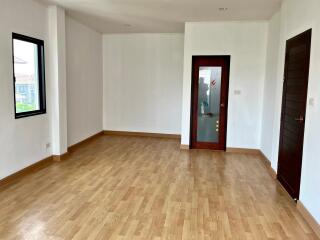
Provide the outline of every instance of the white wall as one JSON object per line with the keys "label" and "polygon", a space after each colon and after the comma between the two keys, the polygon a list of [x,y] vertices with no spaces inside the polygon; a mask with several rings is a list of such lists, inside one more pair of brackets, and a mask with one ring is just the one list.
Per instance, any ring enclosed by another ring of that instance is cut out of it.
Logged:
{"label": "white wall", "polygon": [[272,144],[274,140],[273,137],[273,130],[275,126],[274,112],[274,108],[276,100],[276,91],[275,91],[277,84],[278,68],[277,61],[279,54],[280,30],[280,13],[276,13],[272,18],[269,23],[268,30],[268,42],[267,51],[266,74],[264,89],[263,112],[262,122],[261,143],[261,149],[265,156],[271,160],[273,151]]}
{"label": "white wall", "polygon": [[[275,95],[270,95],[270,97],[275,97],[274,114],[275,124],[273,130],[273,143],[267,147],[272,149],[272,158],[270,159],[273,167],[276,171],[277,167],[279,144],[279,136],[281,108],[282,86],[282,78],[284,70],[285,50],[285,44],[287,40],[313,27],[313,33],[311,51],[308,98],[315,98],[315,106],[307,106],[305,136],[301,185],[300,200],[320,224],[320,206],[319,202],[320,190],[320,163],[319,159],[320,153],[319,143],[320,127],[320,107],[319,109],[320,98],[320,18],[319,12],[320,6],[320,1],[316,0],[288,0],[283,3],[280,13],[280,45],[278,59],[268,65],[277,64],[278,71],[276,82]],[[273,68],[277,66],[267,66]]]}
{"label": "white wall", "polygon": [[103,92],[102,61],[102,35],[87,27],[67,16],[66,21],[67,65],[67,96],[68,122],[68,146],[75,144],[97,133],[102,131],[102,96]]}
{"label": "white wall", "polygon": [[[14,97],[13,82],[12,59],[12,32],[19,33],[41,39],[45,41],[45,51],[48,51],[48,35],[47,12],[46,7],[36,2],[29,0],[2,0],[0,10],[0,104],[0,148],[1,152],[0,157],[0,179],[12,174],[42,159],[51,155],[51,149],[46,149],[46,143],[51,142],[49,114],[41,115],[15,120],[14,117]],[[47,86],[51,79],[46,78]],[[46,106],[49,113],[50,111],[50,106]],[[47,88],[47,94],[50,95],[49,89]]]}
{"label": "white wall", "polygon": [[[37,1],[29,0],[5,0],[1,1],[0,16],[0,129],[0,180],[53,154],[61,154],[66,151],[67,132],[69,145],[76,143],[102,130],[102,35],[68,18],[65,26],[64,17],[64,10],[59,8],[43,5]],[[41,39],[45,41],[47,114],[14,120],[14,101],[12,61],[12,32],[14,32]],[[62,96],[62,90],[66,91],[65,81],[66,63],[64,58],[65,50],[65,27],[67,32],[67,48],[68,60],[67,64],[68,90],[68,96]],[[47,143],[51,143],[52,148],[59,144],[59,150],[55,153],[51,147],[46,147]],[[59,132],[62,137],[58,142],[54,134]],[[58,102],[59,108],[52,108]],[[67,110],[68,102],[68,116],[64,116]],[[69,118],[67,127],[67,117]]]}
{"label": "white wall", "polygon": [[182,87],[183,51],[183,34],[117,34],[113,35],[104,35],[103,45],[104,69],[104,129],[108,130],[131,131],[176,134],[180,134]]}
{"label": "white wall", "polygon": [[[265,75],[266,48],[267,42],[267,22],[217,22],[215,23],[186,23],[185,30],[184,65],[183,90],[182,130],[182,144],[189,145],[190,120],[192,55],[231,55],[228,123],[227,146],[230,147],[253,148],[260,148],[260,138],[262,111],[262,101],[263,87]],[[241,95],[234,95],[234,90],[241,90]]]}

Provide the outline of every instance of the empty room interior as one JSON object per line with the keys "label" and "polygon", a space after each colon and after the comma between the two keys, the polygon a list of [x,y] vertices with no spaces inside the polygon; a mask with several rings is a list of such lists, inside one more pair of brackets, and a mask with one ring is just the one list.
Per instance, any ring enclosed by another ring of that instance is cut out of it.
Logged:
{"label": "empty room interior", "polygon": [[0,239],[31,240],[107,239],[136,240],[140,239],[227,240],[237,239],[260,240],[292,239],[297,240],[320,239],[320,102],[320,0],[16,0],[0,0]]}

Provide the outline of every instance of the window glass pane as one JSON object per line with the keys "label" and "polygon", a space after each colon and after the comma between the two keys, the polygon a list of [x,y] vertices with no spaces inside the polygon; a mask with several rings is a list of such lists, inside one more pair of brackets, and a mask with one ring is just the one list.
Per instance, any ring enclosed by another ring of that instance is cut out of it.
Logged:
{"label": "window glass pane", "polygon": [[36,44],[15,39],[13,40],[14,48],[14,63],[15,87],[16,109],[16,113],[20,113],[33,111],[40,110],[39,97],[39,82],[38,59],[38,47]]}
{"label": "window glass pane", "polygon": [[219,143],[219,130],[220,108],[221,79],[222,77],[222,67],[209,67],[205,66],[199,68],[199,78],[198,101],[198,112],[197,141],[204,142]]}

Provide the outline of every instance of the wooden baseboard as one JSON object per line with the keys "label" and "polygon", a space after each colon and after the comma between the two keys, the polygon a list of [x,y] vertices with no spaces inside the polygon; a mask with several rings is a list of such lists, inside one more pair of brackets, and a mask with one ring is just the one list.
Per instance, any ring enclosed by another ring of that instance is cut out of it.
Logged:
{"label": "wooden baseboard", "polygon": [[[256,149],[237,148],[228,148],[227,147],[226,152],[231,153],[245,154],[249,154],[260,155],[260,150]],[[191,146],[182,144],[180,145],[180,149],[184,149],[184,150],[188,149],[189,151],[190,147]]]}
{"label": "wooden baseboard", "polygon": [[181,139],[181,135],[175,134],[169,134],[155,133],[137,132],[119,131],[115,131],[105,130],[104,133],[105,135],[122,136],[128,136],[145,137],[163,138],[177,139]]}
{"label": "wooden baseboard", "polygon": [[103,131],[102,131],[76,144],[69,147],[67,153],[60,155],[55,155],[48,157],[21,170],[1,180],[0,181],[0,189],[9,185],[19,180],[23,177],[31,173],[35,172],[44,168],[52,164],[54,164],[54,162],[58,162],[62,161],[67,160],[69,156],[69,152],[70,152],[74,151],[80,147],[81,147],[93,140],[103,135]]}
{"label": "wooden baseboard", "polygon": [[69,153],[70,152],[67,152],[61,155],[53,155],[52,157],[53,161],[58,162],[60,162],[68,159]]}
{"label": "wooden baseboard", "polygon": [[273,169],[271,165],[271,161],[267,158],[261,150],[259,150],[259,154],[264,165],[266,166],[269,173],[273,179],[277,179],[277,174],[274,169]]}
{"label": "wooden baseboard", "polygon": [[53,164],[52,157],[53,156],[50,156],[25,168],[5,178],[1,180],[0,181],[0,188],[6,187],[7,186],[21,179],[21,178],[34,172],[42,169],[52,164]]}
{"label": "wooden baseboard", "polygon": [[180,147],[180,149],[185,150],[190,150],[190,146],[189,145],[181,144]]}
{"label": "wooden baseboard", "polygon": [[311,214],[305,207],[301,201],[298,201],[297,204],[297,208],[300,213],[309,225],[313,230],[318,237],[320,238],[320,225]]}
{"label": "wooden baseboard", "polygon": [[[314,218],[301,202],[301,201],[298,200],[297,204],[297,208],[300,213],[306,221],[316,234],[320,239],[320,226]],[[263,163],[267,168],[272,178],[277,179],[277,174],[271,166],[271,163],[269,159],[264,155],[262,151],[260,151],[261,159]],[[288,196],[288,198],[292,199],[291,198],[291,197],[285,188],[279,183],[279,186],[281,186],[283,190]]]}
{"label": "wooden baseboard", "polygon": [[98,138],[104,134],[104,131],[102,131],[98,133],[93,135],[92,136],[87,138],[84,140],[69,147],[68,148],[68,152],[73,152],[91,141],[92,141]]}
{"label": "wooden baseboard", "polygon": [[253,154],[257,155],[260,154],[260,150],[256,149],[239,148],[227,148],[226,152],[231,153],[247,154]]}
{"label": "wooden baseboard", "polygon": [[260,158],[263,163],[266,167],[269,173],[273,179],[277,179],[277,174],[271,166],[271,163],[269,159],[265,156],[261,150],[257,149],[252,149],[234,148],[227,148],[227,152],[234,153],[246,154],[250,154],[259,155]]}

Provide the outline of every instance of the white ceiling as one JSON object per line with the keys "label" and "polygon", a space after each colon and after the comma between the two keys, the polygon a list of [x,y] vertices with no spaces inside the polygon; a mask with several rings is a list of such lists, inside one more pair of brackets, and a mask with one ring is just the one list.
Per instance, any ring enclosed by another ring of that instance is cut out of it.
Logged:
{"label": "white ceiling", "polygon": [[[42,0],[44,1],[57,4],[67,9],[68,14],[79,21],[103,33],[128,33],[132,32],[139,33],[162,32],[184,32],[184,22],[218,21],[255,20],[268,20],[279,8],[282,0]],[[218,8],[228,8],[228,11],[222,11]]]}

